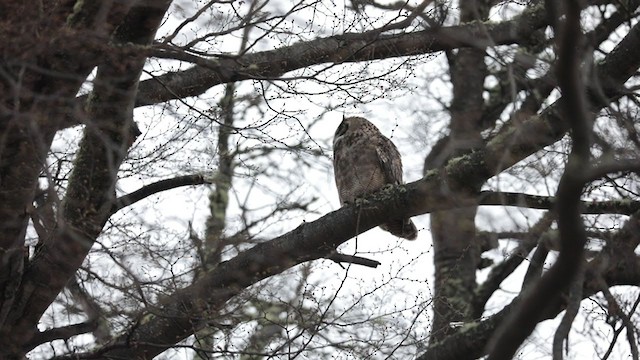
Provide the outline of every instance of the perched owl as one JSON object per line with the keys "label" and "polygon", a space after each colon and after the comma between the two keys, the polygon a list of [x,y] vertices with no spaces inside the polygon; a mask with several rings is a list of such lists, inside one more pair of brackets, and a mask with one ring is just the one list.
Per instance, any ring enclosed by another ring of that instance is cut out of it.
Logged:
{"label": "perched owl", "polygon": [[[401,158],[397,149],[390,139],[381,134],[377,127],[363,117],[350,117],[343,119],[335,133],[333,142],[335,179],[341,204],[353,203],[355,199],[376,192],[388,184],[398,185],[403,183]],[[417,236],[417,229],[410,219],[397,218],[379,226],[394,235],[413,241]]]}

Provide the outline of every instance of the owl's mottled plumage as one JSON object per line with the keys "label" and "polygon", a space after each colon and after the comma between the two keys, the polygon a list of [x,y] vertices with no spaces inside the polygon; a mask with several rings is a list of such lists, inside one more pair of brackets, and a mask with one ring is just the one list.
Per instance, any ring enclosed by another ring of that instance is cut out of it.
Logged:
{"label": "owl's mottled plumage", "polygon": [[[341,204],[353,203],[355,199],[376,192],[388,184],[398,185],[403,183],[401,158],[397,149],[390,139],[381,134],[377,127],[363,117],[350,117],[344,119],[335,132],[333,144],[334,158],[334,174]],[[413,240],[417,237],[417,229],[411,220],[399,218],[379,226],[384,230],[402,238]]]}

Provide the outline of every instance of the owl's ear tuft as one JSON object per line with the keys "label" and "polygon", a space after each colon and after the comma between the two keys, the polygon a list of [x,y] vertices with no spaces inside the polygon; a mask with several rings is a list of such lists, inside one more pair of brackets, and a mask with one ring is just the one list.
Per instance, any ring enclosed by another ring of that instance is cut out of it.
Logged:
{"label": "owl's ear tuft", "polygon": [[338,137],[346,133],[346,132],[348,128],[348,124],[347,122],[343,120],[337,129],[334,137]]}

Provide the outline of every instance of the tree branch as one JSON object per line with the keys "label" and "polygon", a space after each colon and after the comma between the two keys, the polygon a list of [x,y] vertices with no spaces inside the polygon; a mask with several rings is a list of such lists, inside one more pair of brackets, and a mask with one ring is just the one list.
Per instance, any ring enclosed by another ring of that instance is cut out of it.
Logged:
{"label": "tree branch", "polygon": [[[582,41],[579,0],[567,0],[564,25],[554,27],[558,39],[559,57],[557,69],[557,75],[562,94],[560,101],[565,119],[572,129],[572,149],[564,172],[558,184],[556,213],[561,242],[561,250],[557,260],[551,268],[534,287],[531,291],[526,293],[522,302],[496,333],[490,345],[489,360],[507,360],[512,358],[519,347],[542,319],[547,308],[558,299],[561,293],[565,291],[573,279],[583,259],[584,245],[586,241],[586,235],[580,214],[580,197],[586,181],[584,174],[589,166],[592,122],[588,113],[588,107],[584,85],[581,78],[582,60],[576,50],[575,43]],[[547,6],[551,7],[564,5],[547,0]]]}
{"label": "tree branch", "polygon": [[[614,347],[618,336],[622,330],[626,328],[627,337],[631,351],[632,359],[637,360],[639,356],[638,351],[638,347],[634,333],[636,331],[636,327],[629,317],[621,308],[604,280],[600,275],[595,280],[600,287],[603,294],[608,304],[609,313],[607,322],[615,318],[622,320],[622,326],[615,330],[615,321],[612,321],[610,324],[614,330],[614,336],[608,349],[602,357],[602,359],[608,359]],[[634,314],[640,302],[640,295],[634,303],[629,312],[629,314]]]}
{"label": "tree branch", "polygon": [[143,106],[165,102],[169,100],[199,95],[215,85],[247,79],[272,79],[277,78],[288,72],[314,65],[329,63],[355,62],[423,54],[464,47],[484,48],[490,46],[519,43],[534,31],[548,24],[544,8],[537,7],[530,11],[526,11],[516,19],[499,23],[482,23],[476,22],[464,25],[429,29],[422,31],[401,34],[381,35],[375,30],[363,33],[350,33],[303,42],[273,50],[249,54],[238,57],[220,58],[210,61],[209,66],[196,66],[186,70],[167,74],[141,82],[136,106]]}
{"label": "tree branch", "polygon": [[198,175],[189,175],[181,176],[169,179],[165,179],[145,186],[129,194],[124,195],[116,199],[114,204],[111,209],[112,214],[127,206],[131,205],[147,197],[158,193],[164,191],[184,186],[206,184],[210,184],[213,182],[204,175],[196,174]]}
{"label": "tree branch", "polygon": [[530,262],[522,282],[522,292],[525,291],[538,281],[542,274],[544,269],[544,263],[549,253],[549,249],[548,246],[542,238],[543,241],[540,242],[530,258]]}
{"label": "tree branch", "polygon": [[[512,206],[545,210],[553,210],[556,205],[556,197],[507,192],[483,191],[480,194],[479,205],[493,205]],[[581,201],[579,205],[581,213],[586,214],[617,214],[630,215],[640,210],[640,201],[628,199],[619,199],[621,200],[599,201]]]}
{"label": "tree branch", "polygon": [[569,333],[574,320],[580,309],[580,303],[583,297],[582,291],[585,273],[585,269],[586,261],[582,261],[579,267],[578,273],[572,281],[569,288],[566,311],[554,335],[552,347],[553,360],[563,360],[562,346],[566,340],[568,342]]}
{"label": "tree branch", "polygon": [[334,252],[326,257],[326,258],[335,262],[341,265],[341,263],[349,263],[374,268],[382,264],[379,261],[368,259],[367,258],[350,255],[342,254],[343,253]]}
{"label": "tree branch", "polygon": [[23,351],[27,352],[38,346],[38,345],[60,339],[65,340],[78,335],[91,332],[95,330],[98,324],[95,320],[82,323],[74,324],[58,328],[51,329],[36,333],[30,341],[23,345]]}
{"label": "tree branch", "polygon": [[553,221],[553,216],[548,211],[531,229],[523,240],[513,252],[510,257],[493,268],[489,274],[486,281],[479,286],[475,291],[476,295],[473,302],[474,316],[477,318],[481,316],[487,301],[499,286],[522,262],[527,256],[531,250],[535,247],[543,233],[549,229]]}
{"label": "tree branch", "polygon": [[599,179],[611,173],[627,173],[632,172],[640,174],[640,159],[636,158],[630,158],[628,159],[612,159],[594,164],[585,175],[585,181],[591,181]]}

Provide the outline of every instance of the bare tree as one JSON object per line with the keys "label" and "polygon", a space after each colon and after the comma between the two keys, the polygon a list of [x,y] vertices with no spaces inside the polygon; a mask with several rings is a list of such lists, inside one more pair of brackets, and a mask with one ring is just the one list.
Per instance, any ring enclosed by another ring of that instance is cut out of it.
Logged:
{"label": "bare tree", "polygon": [[[639,1],[498,1],[484,0],[383,2],[375,0],[337,3],[320,0],[295,2],[247,1],[132,0],[115,2],[49,1],[36,2],[5,1],[0,7],[0,135],[0,358],[152,358],[158,355],[207,358],[318,357],[453,359],[512,359],[538,341],[554,340],[540,352],[558,359],[578,353],[572,333],[593,340],[591,354],[603,358],[627,354],[638,360],[640,260],[636,252],[640,241],[640,138],[638,134]],[[367,196],[366,200],[334,211],[338,196],[326,194],[331,182],[330,142],[339,117],[347,113],[364,113],[392,137],[405,155],[415,154],[422,169],[404,167],[421,179]],[[419,241],[427,256],[417,255],[389,239],[384,258],[361,250],[364,233],[389,219],[429,214],[429,232],[422,217]],[[350,281],[363,269],[373,280],[388,255],[405,251],[382,278],[353,286]],[[421,274],[421,280],[405,277],[406,271]],[[542,339],[536,328],[554,333]]]}

